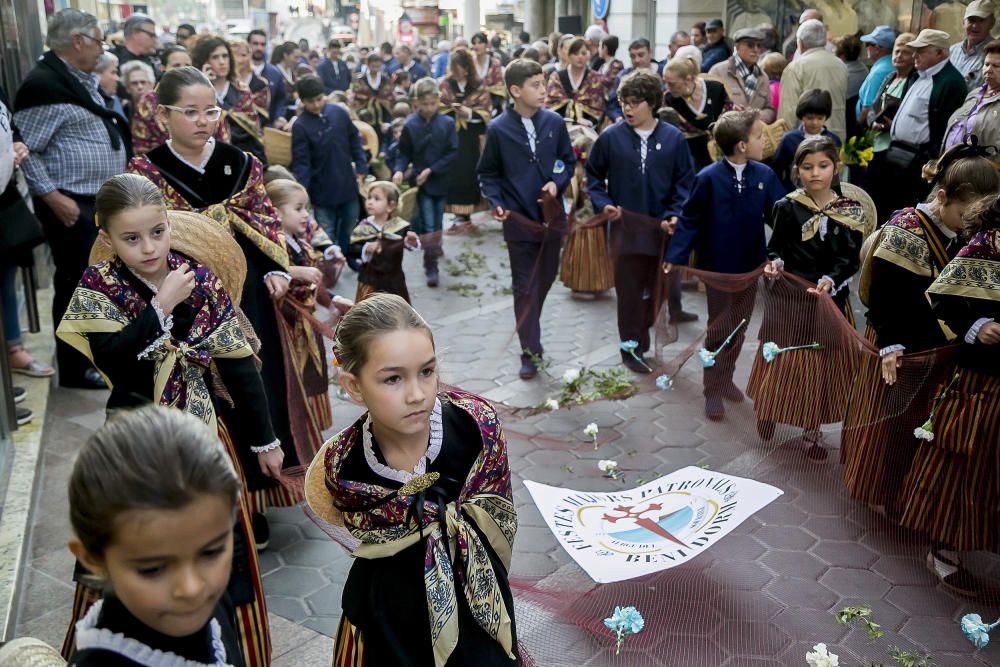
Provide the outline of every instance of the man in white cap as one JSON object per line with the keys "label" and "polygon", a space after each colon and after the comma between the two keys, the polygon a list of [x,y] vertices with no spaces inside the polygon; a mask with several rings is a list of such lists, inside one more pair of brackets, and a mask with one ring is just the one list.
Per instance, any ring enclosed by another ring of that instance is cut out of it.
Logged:
{"label": "man in white cap", "polygon": [[907,91],[891,125],[891,143],[886,158],[890,174],[883,174],[893,185],[890,192],[882,193],[889,201],[878,209],[885,214],[922,199],[928,194],[929,187],[921,177],[921,168],[929,160],[938,155],[950,115],[962,105],[967,93],[966,83],[962,75],[948,60],[949,36],[945,31],[925,29],[907,45],[915,51],[915,66],[918,71],[918,78]]}
{"label": "man in white cap", "polygon": [[977,88],[982,84],[982,72],[984,57],[984,48],[991,40],[991,32],[995,24],[995,18],[994,14],[995,6],[990,0],[973,0],[966,9],[964,15],[964,28],[966,37],[963,41],[956,43],[950,47],[949,60],[964,77],[969,90]]}

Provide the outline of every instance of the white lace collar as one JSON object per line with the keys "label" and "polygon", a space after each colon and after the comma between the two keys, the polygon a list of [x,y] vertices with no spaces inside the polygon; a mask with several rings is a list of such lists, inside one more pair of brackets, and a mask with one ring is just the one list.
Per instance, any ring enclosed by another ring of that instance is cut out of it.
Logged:
{"label": "white lace collar", "polygon": [[216,619],[211,619],[209,625],[215,660],[211,664],[192,661],[173,653],[154,649],[139,641],[97,626],[97,622],[104,600],[99,600],[92,606],[83,619],[78,622],[76,628],[76,650],[92,649],[103,650],[121,655],[146,667],[231,667],[226,658],[226,650],[221,638],[221,629]]}
{"label": "white lace collar", "polygon": [[475,62],[478,75],[481,82],[484,81],[490,69],[492,62],[492,58],[488,52],[485,56],[485,62],[480,67],[477,56]]}
{"label": "white lace collar", "polygon": [[362,428],[363,440],[363,449],[366,461],[373,472],[385,478],[405,483],[417,476],[425,473],[427,464],[434,461],[440,453],[443,441],[442,407],[440,399],[436,397],[430,418],[430,431],[427,450],[425,456],[420,459],[411,472],[397,470],[381,463],[375,455],[371,432],[371,417],[367,416]]}
{"label": "white lace collar", "polygon": [[203,151],[201,161],[197,164],[190,162],[174,149],[172,145],[172,139],[167,139],[166,144],[171,153],[179,160],[196,171],[200,174],[204,174],[207,164],[210,160],[214,152],[215,144],[215,139],[211,135],[207,140]]}
{"label": "white lace collar", "polygon": [[369,69],[366,73],[367,82],[370,88],[377,90],[381,88],[382,82],[382,74],[381,70],[376,71],[376,76],[373,82],[371,76],[371,72]]}
{"label": "white lace collar", "polygon": [[286,244],[293,248],[294,252],[301,252],[301,246],[297,239],[292,235],[285,233]]}

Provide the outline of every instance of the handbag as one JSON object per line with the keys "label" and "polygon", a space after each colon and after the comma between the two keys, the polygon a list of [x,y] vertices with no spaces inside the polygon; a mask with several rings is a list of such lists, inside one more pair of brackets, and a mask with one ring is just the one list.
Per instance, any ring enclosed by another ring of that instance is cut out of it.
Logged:
{"label": "handbag", "polygon": [[923,149],[908,143],[897,141],[893,141],[886,153],[885,159],[888,166],[893,167],[901,173],[908,173],[913,170],[915,166],[922,166],[924,154]]}
{"label": "handbag", "polygon": [[41,224],[28,205],[18,186],[18,180],[24,178],[19,169],[0,197],[0,259],[22,265],[30,264],[31,252],[33,248],[45,242],[46,238]]}

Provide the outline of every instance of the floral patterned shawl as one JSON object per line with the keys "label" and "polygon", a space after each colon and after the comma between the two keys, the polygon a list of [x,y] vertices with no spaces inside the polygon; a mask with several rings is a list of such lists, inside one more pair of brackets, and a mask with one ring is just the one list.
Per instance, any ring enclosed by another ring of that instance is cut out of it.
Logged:
{"label": "floral patterned shawl", "polygon": [[547,96],[546,103],[547,108],[562,115],[568,121],[583,125],[586,120],[594,127],[598,126],[605,113],[607,89],[606,80],[596,72],[586,69],[579,88],[573,91],[568,69],[553,71],[549,76],[546,92]]}
{"label": "floral patterned shawl", "polygon": [[1000,229],[991,229],[978,232],[971,240],[944,269],[928,290],[928,294],[950,295],[988,300],[1000,300]]}
{"label": "floral patterned shawl", "polygon": [[378,485],[340,479],[340,470],[352,446],[360,446],[359,430],[365,422],[365,416],[334,437],[325,452],[324,464],[326,485],[334,504],[343,514],[345,526],[362,543],[354,552],[354,557],[375,558],[391,556],[412,545],[422,542],[426,545],[424,571],[432,644],[436,666],[443,666],[457,645],[459,629],[456,583],[462,586],[471,612],[478,624],[514,659],[512,622],[503,600],[488,551],[470,521],[485,535],[490,546],[509,571],[516,521],[504,435],[495,411],[484,399],[456,390],[442,393],[439,397],[471,415],[479,426],[483,448],[472,467],[456,501],[444,507],[425,499],[424,494],[437,481],[437,473],[427,473],[414,478],[397,491]]}
{"label": "floral patterned shawl", "polygon": [[356,111],[367,109],[372,113],[376,123],[375,127],[381,132],[382,123],[388,122],[394,102],[393,84],[390,76],[381,72],[378,90],[370,85],[366,71],[355,75],[351,88],[353,99],[352,108]]}
{"label": "floral patterned shawl", "polygon": [[452,79],[445,77],[439,82],[440,100],[440,113],[452,116],[456,121],[456,127],[459,132],[467,128],[468,122],[466,118],[457,116],[453,107],[453,103],[459,103],[471,109],[473,113],[479,115],[484,123],[488,123],[491,115],[491,102],[490,95],[485,86],[481,84],[477,89],[473,90],[466,89],[464,96],[459,99],[460,93],[457,82]]}
{"label": "floral patterned shawl", "polygon": [[842,196],[836,198],[821,209],[816,204],[810,196],[803,189],[798,189],[787,195],[787,198],[800,204],[814,214],[801,226],[802,241],[807,241],[819,232],[824,217],[840,224],[853,231],[865,233],[869,224],[866,220],[864,209],[858,201]]}
{"label": "floral patterned shawl", "polygon": [[164,198],[168,209],[193,210],[214,220],[221,225],[229,226],[233,232],[242,234],[268,257],[286,271],[290,265],[283,231],[276,212],[265,191],[262,178],[263,166],[257,158],[248,154],[250,174],[243,189],[222,202],[200,209],[194,207],[175,190],[152,162],[145,156],[135,157],[129,162],[128,171],[145,177],[156,184]]}
{"label": "floral patterned shawl", "polygon": [[504,82],[503,67],[499,57],[488,56],[489,63],[484,72],[479,66],[478,59],[474,57],[474,64],[476,67],[483,87],[492,95],[503,99],[507,99],[507,90]]}
{"label": "floral patterned shawl", "polygon": [[[157,93],[154,89],[144,94],[136,104],[131,117],[131,125],[133,141],[133,148],[136,155],[142,155],[166,143],[169,136],[166,126],[158,116],[156,110],[158,103]],[[229,125],[221,118],[213,135],[217,142],[230,143]]]}
{"label": "floral patterned shawl", "polygon": [[[212,358],[242,358],[254,354],[237,318],[235,310],[220,280],[205,267],[172,251],[166,258],[170,271],[187,262],[195,276],[195,288],[186,301],[192,306],[195,314],[192,326],[183,341],[176,339],[167,330],[139,357],[152,360],[155,365],[153,393],[160,405],[174,407],[197,417],[216,429],[216,415],[204,374],[211,366]],[[119,258],[89,266],[85,271],[57,330],[57,336],[94,361],[88,337],[92,333],[118,333],[150,306],[125,276],[130,272]]]}

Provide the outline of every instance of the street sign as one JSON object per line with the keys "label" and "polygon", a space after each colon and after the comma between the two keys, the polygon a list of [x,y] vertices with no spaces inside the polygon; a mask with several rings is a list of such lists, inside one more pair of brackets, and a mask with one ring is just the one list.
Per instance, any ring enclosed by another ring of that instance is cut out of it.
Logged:
{"label": "street sign", "polygon": [[593,17],[596,19],[603,19],[606,17],[609,10],[610,0],[591,0]]}

